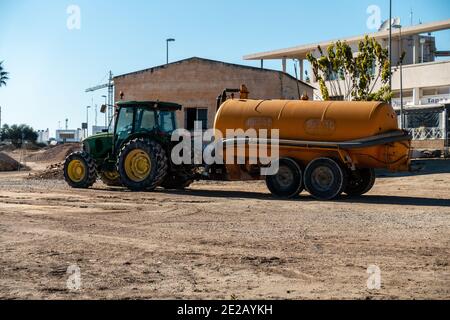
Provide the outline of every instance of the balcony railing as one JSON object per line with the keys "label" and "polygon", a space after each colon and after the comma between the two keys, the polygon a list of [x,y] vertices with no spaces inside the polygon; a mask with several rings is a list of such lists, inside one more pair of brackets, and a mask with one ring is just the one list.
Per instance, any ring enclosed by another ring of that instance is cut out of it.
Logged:
{"label": "balcony railing", "polygon": [[443,129],[435,127],[433,128],[427,128],[423,127],[421,128],[409,128],[407,129],[413,138],[413,140],[429,140],[444,139],[445,137],[445,133]]}

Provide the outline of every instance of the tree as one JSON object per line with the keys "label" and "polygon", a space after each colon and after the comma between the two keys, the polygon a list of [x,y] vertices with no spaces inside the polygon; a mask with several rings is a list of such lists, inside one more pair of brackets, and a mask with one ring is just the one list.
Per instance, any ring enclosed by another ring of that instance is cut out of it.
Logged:
{"label": "tree", "polygon": [[35,132],[33,128],[29,126],[24,124],[18,125],[14,125],[10,126],[6,124],[4,124],[1,130],[1,140],[11,140],[12,144],[19,148],[24,140],[34,143],[37,141],[38,136],[37,132]]}
{"label": "tree", "polygon": [[1,61],[0,64],[0,87],[5,86],[6,86],[7,79],[8,80],[9,80],[9,76],[8,78],[9,73],[5,71],[3,65],[3,61]]}
{"label": "tree", "polygon": [[[324,100],[330,100],[331,98],[339,100],[374,101],[382,101],[387,102],[391,100],[392,94],[389,84],[389,80],[391,73],[388,50],[382,48],[380,44],[373,38],[366,37],[358,45],[359,52],[355,55],[350,46],[344,41],[338,41],[327,48],[327,52],[325,55],[320,45],[318,48],[320,54],[319,58],[314,57],[312,53],[307,54],[307,59],[311,64],[313,73],[319,84],[321,93]],[[375,92],[376,84],[380,82],[380,88]]]}

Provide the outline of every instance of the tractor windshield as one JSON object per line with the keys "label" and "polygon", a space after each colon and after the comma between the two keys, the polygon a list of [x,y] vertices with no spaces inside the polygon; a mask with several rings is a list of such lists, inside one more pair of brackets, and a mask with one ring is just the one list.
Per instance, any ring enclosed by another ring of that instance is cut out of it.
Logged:
{"label": "tractor windshield", "polygon": [[160,110],[158,119],[159,121],[159,128],[164,132],[168,133],[172,133],[176,129],[176,125],[175,112],[169,111],[161,111]]}
{"label": "tractor windshield", "polygon": [[115,141],[123,141],[128,136],[132,133],[133,126],[133,122],[134,110],[131,108],[121,108],[120,111],[117,122],[116,127]]}

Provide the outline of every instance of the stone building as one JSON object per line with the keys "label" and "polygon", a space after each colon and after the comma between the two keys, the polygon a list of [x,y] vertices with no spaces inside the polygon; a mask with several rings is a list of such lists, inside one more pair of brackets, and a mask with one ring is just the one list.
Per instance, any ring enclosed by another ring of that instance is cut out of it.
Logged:
{"label": "stone building", "polygon": [[299,99],[299,95],[306,93],[312,99],[314,88],[305,82],[297,80],[289,74],[283,72],[210,60],[195,57],[176,62],[114,77],[115,89],[115,101],[119,101],[121,92],[125,101],[138,100],[156,100],[174,102],[182,105],[183,109],[177,115],[178,127],[193,130],[194,121],[202,121],[204,128],[211,128],[214,123],[217,96],[227,88],[238,88],[244,83],[250,92],[250,99]]}

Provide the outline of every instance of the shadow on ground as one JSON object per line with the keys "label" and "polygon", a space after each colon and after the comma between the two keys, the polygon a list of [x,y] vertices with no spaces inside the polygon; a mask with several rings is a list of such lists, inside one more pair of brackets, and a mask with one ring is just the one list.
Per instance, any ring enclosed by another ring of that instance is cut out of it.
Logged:
{"label": "shadow on ground", "polygon": [[[345,203],[378,204],[399,205],[404,205],[438,207],[450,207],[450,199],[441,199],[417,197],[391,196],[376,195],[367,195],[359,197],[352,197],[342,196],[334,202]],[[171,194],[192,196],[205,197],[228,198],[254,199],[261,200],[267,200],[272,201],[281,199],[274,198],[271,194],[253,192],[213,190],[189,190],[181,191],[159,190],[155,192],[166,194]],[[289,199],[284,201],[319,201],[308,195],[303,195],[295,199]]]}

